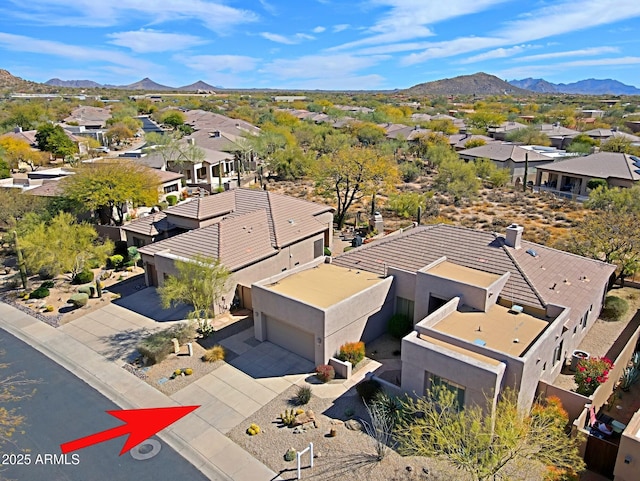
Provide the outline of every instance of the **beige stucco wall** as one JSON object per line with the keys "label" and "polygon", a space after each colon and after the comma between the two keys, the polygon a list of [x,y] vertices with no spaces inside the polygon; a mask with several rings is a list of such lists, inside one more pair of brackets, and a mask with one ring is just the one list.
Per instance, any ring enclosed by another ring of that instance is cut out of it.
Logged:
{"label": "beige stucco wall", "polygon": [[465,405],[473,405],[486,406],[488,400],[495,401],[502,382],[505,370],[505,365],[501,363],[490,365],[470,356],[466,356],[456,351],[451,351],[421,339],[418,332],[414,331],[403,338],[401,351],[402,367],[402,378],[401,385],[404,390],[415,395],[424,395],[428,385],[427,373],[431,373],[456,383],[465,387]]}
{"label": "beige stucco wall", "polygon": [[614,471],[614,481],[637,481],[640,476],[640,411],[637,411],[634,415],[623,433],[621,438]]}

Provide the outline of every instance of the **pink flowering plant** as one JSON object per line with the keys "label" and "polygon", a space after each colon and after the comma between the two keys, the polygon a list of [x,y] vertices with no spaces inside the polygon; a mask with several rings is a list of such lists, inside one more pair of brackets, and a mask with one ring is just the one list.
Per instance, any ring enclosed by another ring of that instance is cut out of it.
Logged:
{"label": "pink flowering plant", "polygon": [[598,386],[606,382],[608,378],[609,373],[613,366],[613,362],[605,357],[597,357],[595,358],[583,359],[578,362],[577,369],[574,379],[577,385],[576,392],[585,396],[589,396],[594,393]]}

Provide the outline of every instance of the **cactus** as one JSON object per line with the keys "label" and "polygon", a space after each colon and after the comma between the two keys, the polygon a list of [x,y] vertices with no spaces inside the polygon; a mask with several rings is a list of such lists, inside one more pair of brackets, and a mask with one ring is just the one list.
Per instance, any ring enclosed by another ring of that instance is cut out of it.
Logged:
{"label": "cactus", "polygon": [[89,297],[86,293],[79,293],[72,295],[69,300],[68,303],[72,304],[76,307],[82,307],[86,305],[88,301]]}
{"label": "cactus", "polygon": [[95,288],[98,299],[102,297],[102,284],[100,280],[101,276],[100,276],[96,279],[95,284]]}
{"label": "cactus", "polygon": [[291,448],[289,448],[289,449],[284,456],[285,461],[290,461],[288,462],[295,460],[297,456],[297,453],[295,449]]}
{"label": "cactus", "polygon": [[280,419],[282,423],[286,426],[290,426],[294,423],[296,415],[295,411],[292,409],[288,410],[285,410],[283,414],[282,412],[280,415]]}

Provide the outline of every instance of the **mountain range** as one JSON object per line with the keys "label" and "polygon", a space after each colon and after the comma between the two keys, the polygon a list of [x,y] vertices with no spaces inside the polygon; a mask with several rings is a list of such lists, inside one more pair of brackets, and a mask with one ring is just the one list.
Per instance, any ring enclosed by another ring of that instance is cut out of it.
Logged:
{"label": "mountain range", "polygon": [[220,88],[209,85],[205,82],[200,80],[192,84],[180,87],[173,87],[160,84],[155,82],[147,77],[137,82],[126,85],[114,85],[102,84],[89,80],[63,80],[56,78],[51,79],[45,82],[45,85],[58,87],[79,88],[106,88],[128,90],[163,91],[213,91]]}
{"label": "mountain range", "polygon": [[516,87],[540,93],[561,93],[572,94],[595,95],[603,95],[607,94],[616,95],[640,95],[640,89],[633,86],[627,85],[612,79],[588,79],[566,84],[562,83],[556,84],[547,81],[543,79],[526,78],[521,80],[511,80],[508,83]]}
{"label": "mountain range", "polygon": [[400,92],[410,95],[502,95],[508,94],[523,95],[530,95],[531,92],[510,84],[495,76],[480,72],[472,75],[466,75],[419,84],[404,90]]}

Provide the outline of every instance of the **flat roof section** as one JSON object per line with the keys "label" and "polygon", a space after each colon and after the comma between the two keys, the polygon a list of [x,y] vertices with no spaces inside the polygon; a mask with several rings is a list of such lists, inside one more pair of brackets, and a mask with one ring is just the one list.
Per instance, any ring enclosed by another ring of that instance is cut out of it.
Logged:
{"label": "flat roof section", "polygon": [[425,341],[444,348],[451,351],[467,356],[482,362],[486,364],[496,366],[500,364],[500,361],[481,354],[470,351],[461,347],[453,345],[432,337],[420,333],[419,338]]}
{"label": "flat roof section", "polygon": [[286,296],[320,308],[327,308],[364,290],[383,281],[382,277],[370,272],[340,267],[332,264],[319,264],[318,266],[292,274],[272,284],[264,285],[263,287]]}
{"label": "flat roof section", "polygon": [[502,276],[458,265],[448,261],[444,261],[439,264],[425,271],[431,274],[444,278],[453,280],[480,287],[488,288]]}
{"label": "flat roof section", "polygon": [[447,316],[431,328],[435,330],[514,356],[522,356],[527,350],[530,345],[546,328],[550,324],[547,320],[524,312],[516,314],[506,307],[496,304],[486,312],[478,311],[465,306],[459,306],[458,310]]}

